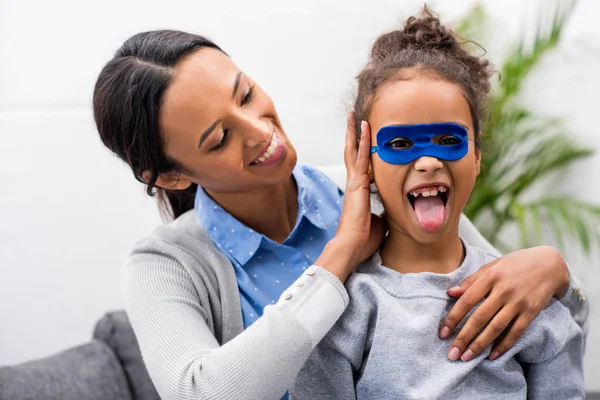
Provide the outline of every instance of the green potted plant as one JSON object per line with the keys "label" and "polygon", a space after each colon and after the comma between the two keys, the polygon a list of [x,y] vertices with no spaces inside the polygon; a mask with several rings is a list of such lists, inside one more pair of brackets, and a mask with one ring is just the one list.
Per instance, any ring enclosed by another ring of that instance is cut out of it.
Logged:
{"label": "green potted plant", "polygon": [[[548,176],[569,168],[576,162],[594,154],[594,149],[581,145],[574,140],[568,129],[568,123],[558,118],[541,117],[530,110],[518,97],[525,81],[535,70],[541,59],[559,44],[563,32],[577,4],[576,0],[552,2],[553,7],[541,7],[534,38],[527,41],[525,34],[512,46],[496,68],[499,72],[500,78],[489,101],[490,114],[483,133],[482,170],[465,212],[491,243],[503,251],[511,250],[511,245],[502,241],[502,233],[512,226],[518,228],[520,247],[540,244],[551,235],[562,249],[567,241],[576,244],[587,254],[600,243],[600,206],[581,201],[574,196],[551,195],[531,196],[532,188]],[[458,23],[457,30],[462,36],[478,41],[485,46],[484,34],[489,27],[489,20],[482,6],[477,5]]]}

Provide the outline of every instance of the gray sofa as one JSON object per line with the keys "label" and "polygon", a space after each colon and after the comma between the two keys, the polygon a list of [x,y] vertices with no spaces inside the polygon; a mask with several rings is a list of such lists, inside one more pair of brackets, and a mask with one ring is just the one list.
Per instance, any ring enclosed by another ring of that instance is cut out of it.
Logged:
{"label": "gray sofa", "polygon": [[[13,366],[0,367],[0,400],[160,400],[142,361],[137,342],[125,311],[107,313],[96,325],[91,342],[62,352],[50,357]],[[600,393],[587,395],[587,400],[600,400]]]}
{"label": "gray sofa", "polygon": [[125,311],[107,313],[96,325],[91,342],[62,352],[50,357],[13,366],[0,367],[0,400],[147,400],[160,400],[143,363],[137,342]]}

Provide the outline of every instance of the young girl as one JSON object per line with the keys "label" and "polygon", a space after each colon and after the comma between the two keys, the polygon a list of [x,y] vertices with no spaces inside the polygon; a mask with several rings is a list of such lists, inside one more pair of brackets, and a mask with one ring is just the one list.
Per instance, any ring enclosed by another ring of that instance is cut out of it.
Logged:
{"label": "young girl", "polygon": [[468,53],[449,29],[426,9],[421,17],[408,19],[403,29],[383,35],[373,45],[370,62],[358,76],[358,92],[355,108],[357,120],[362,121],[359,153],[365,154],[365,145],[371,144],[371,167],[368,172],[378,189],[389,223],[389,234],[379,252],[362,264],[346,284],[350,297],[350,304],[338,322],[320,343],[301,371],[291,393],[294,398],[331,399],[367,398],[371,399],[502,398],[578,399],[584,397],[582,362],[584,336],[563,305],[555,301],[548,306],[531,325],[516,345],[500,357],[490,353],[491,346],[475,358],[468,350],[456,361],[458,349],[447,350],[435,331],[440,319],[452,305],[446,291],[495,257],[461,240],[458,234],[458,221],[480,169],[481,122],[486,98],[490,90],[490,68],[488,62]]}

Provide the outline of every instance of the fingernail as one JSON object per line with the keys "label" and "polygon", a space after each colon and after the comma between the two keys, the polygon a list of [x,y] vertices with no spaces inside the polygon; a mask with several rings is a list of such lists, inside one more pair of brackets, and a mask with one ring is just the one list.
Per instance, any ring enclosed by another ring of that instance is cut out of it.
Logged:
{"label": "fingernail", "polygon": [[469,361],[473,356],[474,353],[473,352],[471,349],[467,349],[463,354],[461,357],[461,360],[465,362]]}
{"label": "fingernail", "polygon": [[459,290],[460,288],[460,286],[455,286],[449,289],[450,290]]}
{"label": "fingernail", "polygon": [[450,329],[446,326],[443,326],[441,330],[440,331],[440,337],[443,339],[447,338],[450,334],[451,333]]}
{"label": "fingernail", "polygon": [[452,347],[448,355],[449,359],[453,361],[455,361],[459,358],[460,354],[460,349],[456,347]]}
{"label": "fingernail", "polygon": [[496,350],[492,351],[492,352],[489,357],[490,360],[494,360],[500,356],[500,353]]}
{"label": "fingernail", "polygon": [[365,125],[366,123],[363,119],[361,122],[361,130],[364,130],[365,129]]}

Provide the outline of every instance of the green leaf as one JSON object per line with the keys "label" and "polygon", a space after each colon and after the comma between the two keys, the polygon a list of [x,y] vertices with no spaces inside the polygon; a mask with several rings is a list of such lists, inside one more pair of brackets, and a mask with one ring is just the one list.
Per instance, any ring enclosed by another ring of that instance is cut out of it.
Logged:
{"label": "green leaf", "polygon": [[482,39],[486,31],[486,25],[488,17],[484,7],[479,3],[477,3],[467,11],[467,12],[457,23],[453,24],[455,32],[459,34],[459,36],[473,40],[478,40]]}
{"label": "green leaf", "polygon": [[521,243],[522,247],[529,247],[531,243],[529,239],[529,231],[527,228],[527,223],[525,211],[523,206],[516,202],[514,202],[511,207],[511,212],[514,219],[518,226],[521,238]]}
{"label": "green leaf", "polygon": [[[570,18],[578,0],[565,0],[556,2],[553,7],[540,7],[541,16],[538,20],[536,28],[536,33],[533,43],[527,43],[524,34],[517,45],[508,54],[501,70],[502,79],[499,88],[499,94],[500,98],[505,100],[518,94],[526,77],[530,72],[539,62],[543,56],[557,45],[562,35],[565,26]],[[553,16],[550,26],[546,26],[547,20],[544,16],[548,9],[555,8],[552,12]]]}
{"label": "green leaf", "polygon": [[546,217],[552,228],[553,235],[563,249],[566,238],[575,239],[580,244],[585,254],[589,254],[593,244],[600,247],[600,207],[566,196],[558,196],[544,199],[523,205],[523,212],[530,214],[535,213],[541,214]]}

